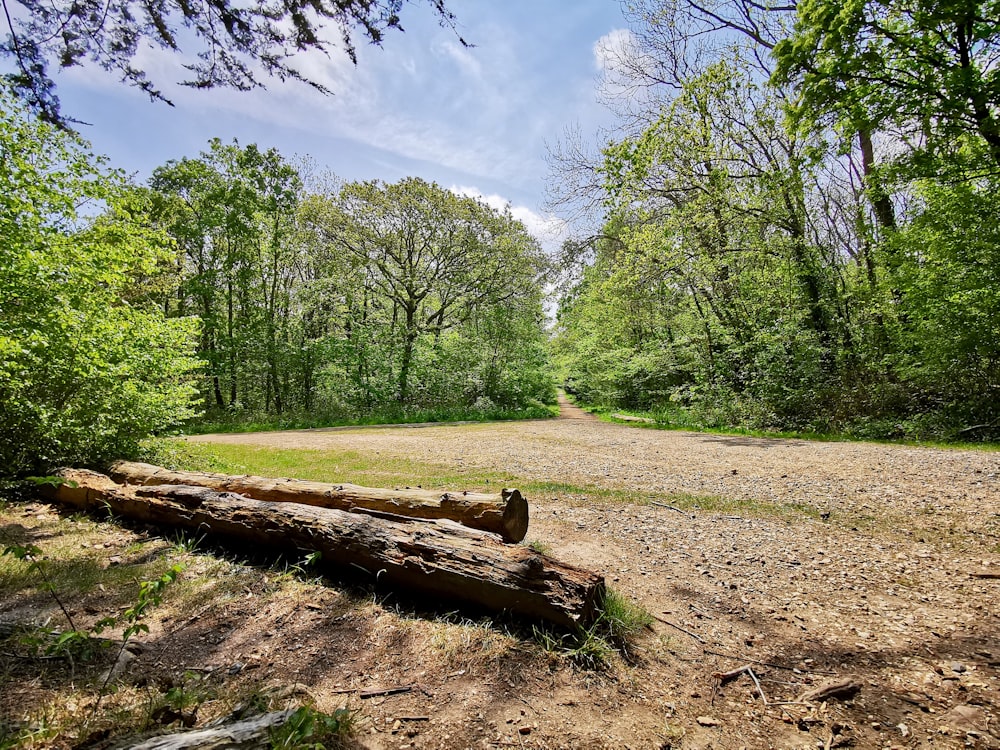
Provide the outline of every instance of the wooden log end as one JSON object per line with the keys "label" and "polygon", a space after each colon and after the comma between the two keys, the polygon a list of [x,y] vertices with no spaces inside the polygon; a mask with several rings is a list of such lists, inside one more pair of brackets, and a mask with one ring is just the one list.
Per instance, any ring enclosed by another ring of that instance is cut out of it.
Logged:
{"label": "wooden log end", "polygon": [[529,524],[529,511],[527,502],[518,489],[503,489],[501,493],[506,503],[502,518],[502,527],[503,531],[501,535],[504,540],[511,543],[519,543],[525,538]]}

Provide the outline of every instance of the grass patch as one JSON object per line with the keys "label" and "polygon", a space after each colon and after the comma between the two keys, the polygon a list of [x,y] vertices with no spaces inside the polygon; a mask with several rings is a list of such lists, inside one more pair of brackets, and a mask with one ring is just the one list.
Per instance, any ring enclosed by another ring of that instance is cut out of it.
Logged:
{"label": "grass patch", "polygon": [[534,639],[546,652],[568,659],[580,668],[591,670],[607,670],[616,654],[631,662],[634,657],[634,643],[640,632],[652,625],[654,619],[651,613],[609,587],[606,592],[597,617],[589,627],[582,627],[570,632],[560,632],[551,628],[534,626],[532,632]]}
{"label": "grass patch", "polygon": [[202,444],[170,439],[149,442],[145,460],[177,470],[203,470],[234,474],[251,474],[272,477],[286,477],[333,483],[343,482],[375,487],[413,487],[491,492],[503,487],[517,487],[531,501],[550,498],[573,504],[640,505],[661,502],[685,510],[763,518],[795,519],[820,517],[821,509],[807,504],[788,502],[778,503],[685,493],[660,493],[630,488],[613,488],[525,478],[472,466],[454,466],[413,459],[347,450],[286,449],[225,443]]}
{"label": "grass patch", "polygon": [[[744,427],[736,425],[718,426],[708,425],[681,409],[659,410],[635,410],[577,403],[582,408],[604,421],[638,428],[673,431],[695,432],[714,435],[779,440],[805,440],[817,442],[854,442],[934,448],[949,450],[976,450],[986,452],[1000,452],[1000,442],[950,440],[942,437],[920,438],[910,436],[890,437],[879,434],[849,429],[824,431],[802,430],[784,430]],[[648,422],[636,422],[614,418],[618,414],[652,420]]]}
{"label": "grass patch", "polygon": [[251,432],[321,428],[343,426],[361,426],[430,423],[465,422],[481,422],[552,418],[558,415],[558,406],[536,402],[520,408],[506,408],[494,406],[484,409],[462,406],[427,408],[389,408],[360,415],[296,413],[279,415],[260,413],[214,411],[185,424],[184,431],[188,434]]}

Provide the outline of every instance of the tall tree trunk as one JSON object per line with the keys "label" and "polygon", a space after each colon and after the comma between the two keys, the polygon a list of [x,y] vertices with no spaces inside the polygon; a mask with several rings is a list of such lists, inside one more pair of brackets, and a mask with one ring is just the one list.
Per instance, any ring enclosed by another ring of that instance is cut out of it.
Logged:
{"label": "tall tree trunk", "polygon": [[896,221],[894,208],[889,197],[875,181],[874,149],[870,129],[863,128],[858,131],[859,142],[862,158],[862,165],[866,188],[873,207],[878,225],[884,230],[892,230],[896,228]]}

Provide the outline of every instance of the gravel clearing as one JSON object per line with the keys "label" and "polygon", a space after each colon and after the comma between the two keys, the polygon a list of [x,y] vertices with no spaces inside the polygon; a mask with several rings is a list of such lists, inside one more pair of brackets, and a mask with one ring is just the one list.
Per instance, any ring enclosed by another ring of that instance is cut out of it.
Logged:
{"label": "gravel clearing", "polygon": [[[530,499],[533,514],[528,540],[543,542],[558,557],[602,572],[613,586],[639,602],[658,618],[654,632],[641,640],[634,662],[599,680],[574,673],[534,690],[528,677],[518,696],[539,711],[529,733],[509,734],[476,724],[475,687],[452,707],[452,721],[466,745],[429,732],[414,747],[638,747],[677,748],[1000,747],[998,681],[1000,662],[1000,453],[667,432],[602,422],[567,412],[562,420],[477,425],[315,430],[197,437],[191,440],[326,450],[347,450],[418,459],[447,467],[474,466],[518,478],[584,488]],[[809,690],[846,677],[856,680],[861,690],[851,697],[809,702],[798,699]],[[625,491],[632,502],[588,498],[587,487]],[[716,675],[741,667],[750,669],[723,683]]]}

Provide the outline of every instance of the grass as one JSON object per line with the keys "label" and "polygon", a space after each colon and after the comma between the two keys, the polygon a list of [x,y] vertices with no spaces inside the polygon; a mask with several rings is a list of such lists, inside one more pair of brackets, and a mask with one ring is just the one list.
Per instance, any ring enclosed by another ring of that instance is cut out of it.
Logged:
{"label": "grass", "polygon": [[342,426],[362,426],[451,422],[480,422],[552,418],[558,415],[558,406],[535,402],[520,408],[505,408],[496,406],[486,409],[478,409],[462,406],[427,408],[401,408],[385,409],[358,415],[297,413],[280,415],[264,413],[224,412],[210,412],[185,424],[184,432],[188,434],[202,434],[323,428]]}
{"label": "grass", "polygon": [[[133,679],[106,683],[102,674],[121,651],[122,630],[147,619],[165,633],[206,612],[226,612],[227,604],[253,590],[261,602],[274,595],[310,597],[316,587],[303,580],[313,574],[306,561],[288,566],[280,557],[263,569],[225,558],[199,537],[188,535],[170,540],[82,515],[63,516],[14,502],[0,503],[0,548],[31,545],[42,550],[30,560],[0,554],[0,596],[21,625],[0,644],[0,749],[87,745],[95,737],[122,737],[161,727],[164,717],[201,710],[199,721],[226,715],[235,705],[251,702],[261,711],[276,707],[252,693],[256,688],[206,680],[202,674],[188,673],[165,684],[152,676],[132,675]],[[280,739],[282,747],[337,747],[353,726],[353,713],[313,711]],[[98,620],[109,617],[118,622],[91,642],[108,648],[50,648],[58,634],[73,632],[54,599],[53,590],[68,609],[80,634],[91,634]],[[179,578],[144,607],[139,582],[161,580],[164,572],[180,566],[186,568]],[[130,620],[129,609],[139,614]]]}
{"label": "grass", "polygon": [[590,670],[602,670],[608,668],[614,656],[619,655],[629,662],[633,657],[634,642],[640,633],[651,626],[654,620],[653,616],[641,606],[631,601],[613,589],[608,587],[595,621],[588,627],[582,627],[570,632],[557,631],[546,627],[532,627],[533,638],[546,652],[567,658],[579,667]]}
{"label": "grass", "polygon": [[[949,440],[941,438],[885,437],[841,431],[784,430],[752,428],[737,426],[711,426],[694,419],[681,409],[663,410],[638,410],[591,405],[575,402],[579,406],[603,421],[628,425],[632,427],[659,430],[695,432],[708,434],[782,440],[807,440],[817,442],[856,442],[936,448],[950,450],[977,450],[987,452],[1000,452],[1000,442]],[[619,414],[653,420],[650,422],[633,422],[614,418],[613,414]]]}
{"label": "grass", "polygon": [[471,466],[458,466],[349,450],[284,449],[223,443],[202,444],[170,439],[159,439],[148,444],[145,460],[174,469],[214,471],[224,473],[287,477],[331,483],[343,482],[376,487],[413,487],[490,492],[502,487],[518,487],[530,500],[556,498],[571,504],[644,505],[660,502],[683,510],[789,520],[807,518],[820,519],[821,508],[789,501],[777,503],[686,493],[670,493],[533,479]]}

